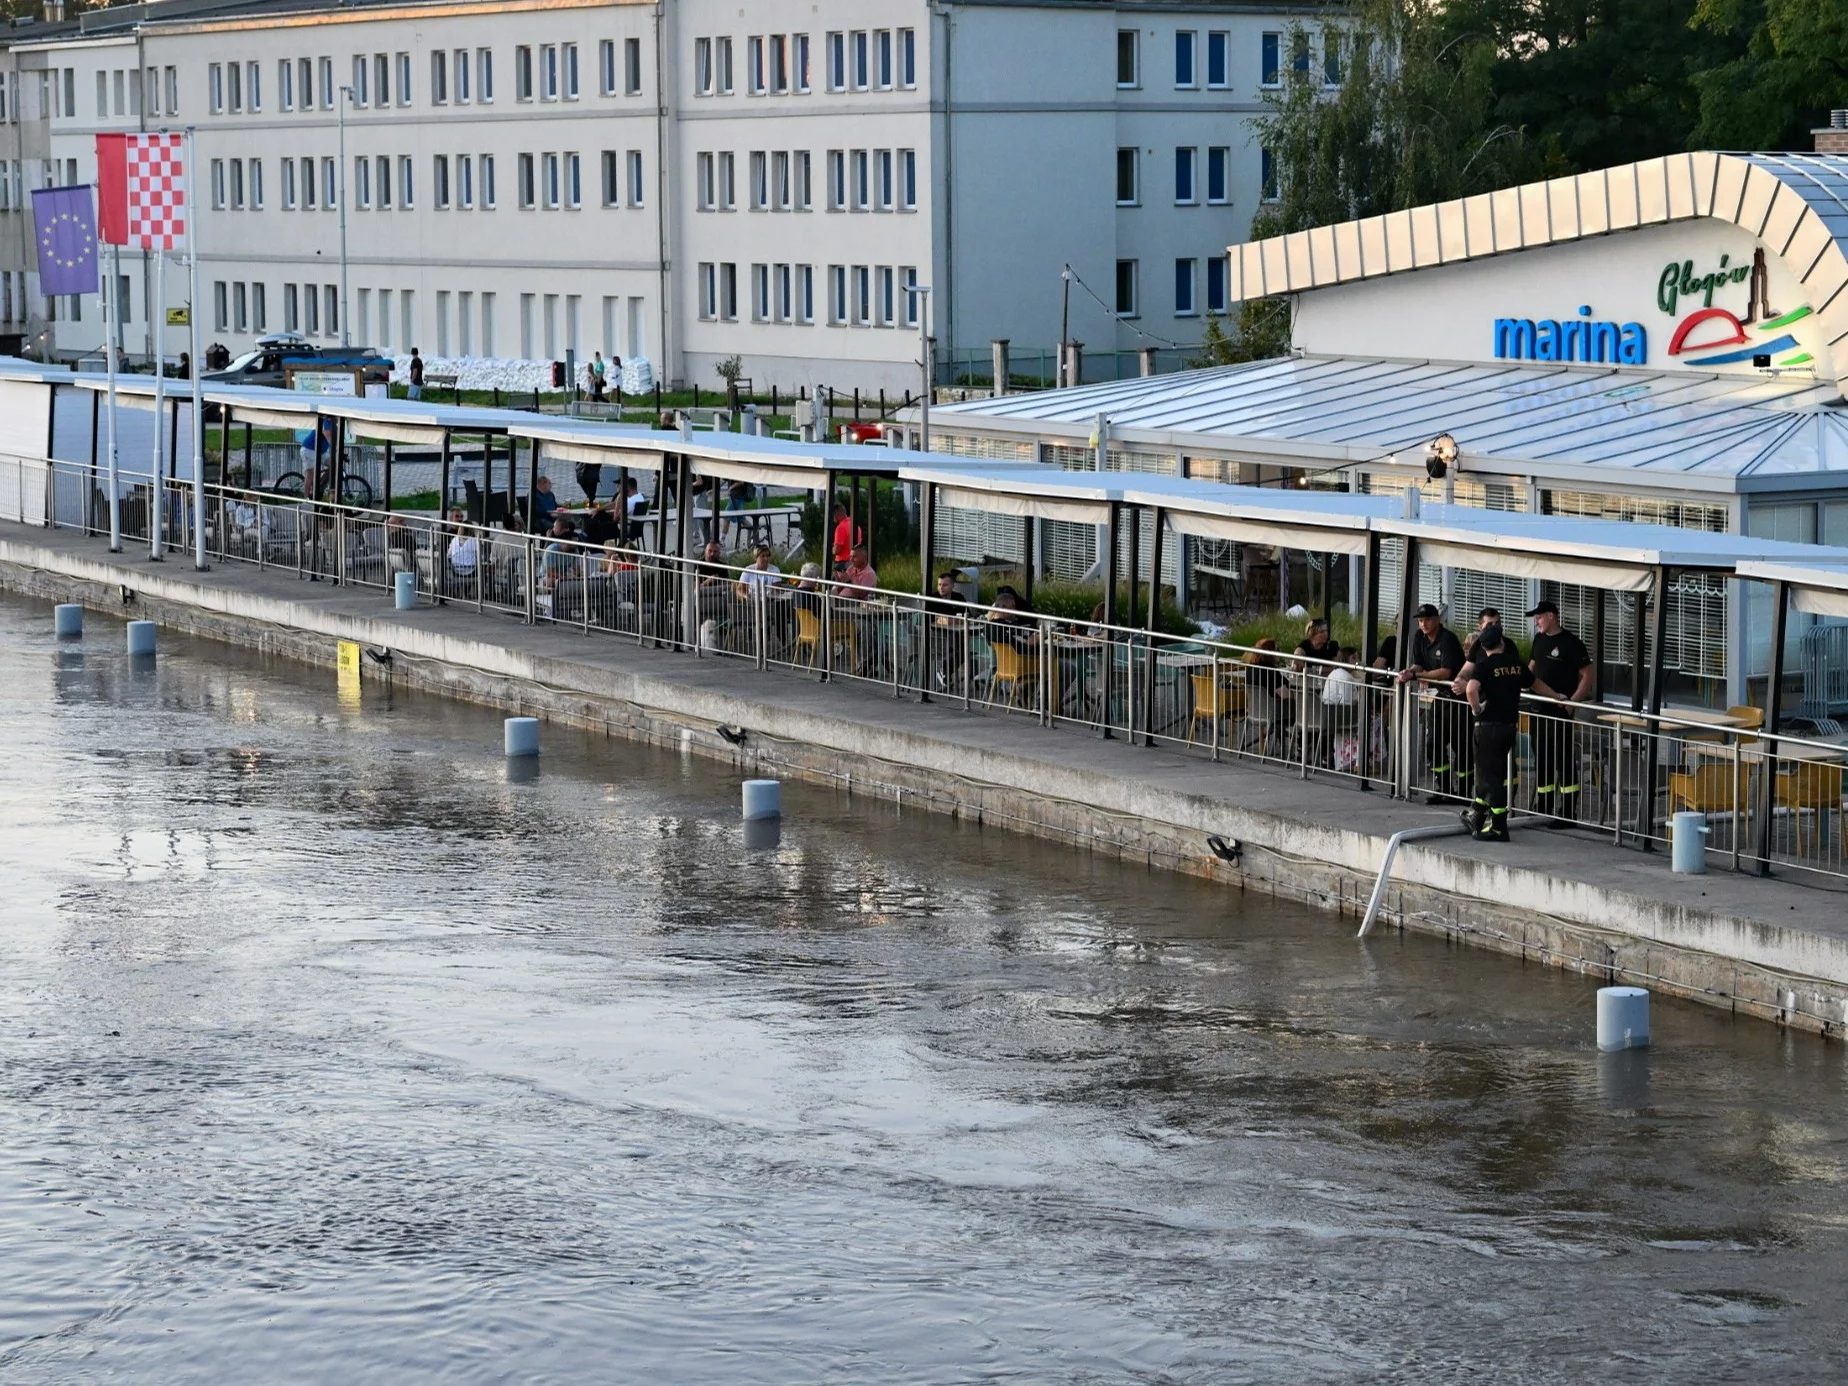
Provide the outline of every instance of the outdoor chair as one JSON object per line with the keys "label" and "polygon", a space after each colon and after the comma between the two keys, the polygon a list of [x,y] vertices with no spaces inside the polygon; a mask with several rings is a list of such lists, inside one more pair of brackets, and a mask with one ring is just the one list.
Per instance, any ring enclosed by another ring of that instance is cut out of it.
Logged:
{"label": "outdoor chair", "polygon": [[994,669],[990,679],[986,701],[992,705],[996,701],[1004,684],[1008,690],[1008,707],[1018,707],[1037,703],[1037,689],[1040,671],[1038,652],[1024,651],[1003,640],[990,640],[989,645],[994,661]]}
{"label": "outdoor chair", "polygon": [[1190,675],[1193,694],[1193,707],[1189,732],[1189,741],[1198,741],[1200,724],[1205,721],[1210,729],[1215,721],[1230,721],[1243,715],[1245,708],[1245,697],[1242,681],[1234,682],[1232,677],[1215,665],[1209,672],[1194,672]]}
{"label": "outdoor chair", "polygon": [[1812,814],[1812,828],[1808,839],[1820,850],[1826,850],[1831,818],[1836,818],[1838,831],[1843,811],[1844,766],[1838,763],[1796,762],[1791,770],[1777,773],[1775,785],[1775,806],[1789,810],[1796,825],[1795,832],[1797,856],[1806,856],[1803,814]]}

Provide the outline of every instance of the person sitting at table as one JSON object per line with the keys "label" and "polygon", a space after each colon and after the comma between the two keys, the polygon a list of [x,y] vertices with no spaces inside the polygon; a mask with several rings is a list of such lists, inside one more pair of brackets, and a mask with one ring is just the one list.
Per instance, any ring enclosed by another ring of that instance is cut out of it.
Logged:
{"label": "person sitting at table", "polygon": [[452,528],[446,551],[446,559],[451,582],[451,590],[458,592],[474,581],[479,562],[479,544],[473,530],[459,524]]}
{"label": "person sitting at table", "polygon": [[994,609],[984,622],[991,629],[988,637],[991,643],[999,641],[1020,650],[1037,644],[1039,636],[1037,623],[1031,619],[1031,612],[1012,585],[1002,585],[997,589],[993,604]]}
{"label": "person sitting at table", "polygon": [[1279,666],[1276,641],[1268,636],[1259,639],[1243,658],[1247,696],[1248,720],[1261,725],[1265,738],[1263,754],[1269,754],[1280,733],[1287,729],[1292,720],[1293,691],[1285,671]]}
{"label": "person sitting at table", "polygon": [[624,479],[621,489],[622,504],[631,518],[635,517],[647,512],[649,499],[641,492],[638,479],[632,475]]}
{"label": "person sitting at table", "polygon": [[926,632],[932,670],[940,687],[949,691],[962,686],[967,644],[965,639],[967,599],[956,585],[957,574],[947,569],[937,575],[934,594],[926,599],[925,608],[929,616]]}
{"label": "person sitting at table", "polygon": [[740,600],[762,595],[768,588],[782,583],[785,575],[772,563],[772,553],[768,544],[758,544],[754,549],[752,563],[740,572],[735,591]]}
{"label": "person sitting at table", "polygon": [[716,540],[705,543],[701,555],[701,566],[698,570],[696,598],[698,614],[702,620],[728,618],[733,607],[732,574],[725,564],[721,545]]}
{"label": "person sitting at table", "polygon": [[585,519],[583,534],[585,541],[600,546],[617,535],[617,523],[606,504],[598,501]]}
{"label": "person sitting at table", "polygon": [[857,545],[851,551],[850,561],[842,577],[845,588],[858,590],[844,590],[842,595],[853,597],[870,596],[878,584],[877,572],[871,567],[869,550],[863,545]]}
{"label": "person sitting at table", "polygon": [[612,575],[625,572],[635,572],[639,568],[633,551],[620,545],[617,540],[612,539],[605,542],[602,547],[603,553],[597,571],[604,575]]}
{"label": "person sitting at table", "polygon": [[532,524],[536,533],[543,533],[551,527],[554,513],[558,508],[559,503],[547,476],[542,475],[537,477],[534,494],[531,498]]}
{"label": "person sitting at table", "polygon": [[541,558],[540,586],[548,591],[564,578],[577,575],[580,565],[576,531],[570,520],[562,514],[554,514],[551,530]]}
{"label": "person sitting at table", "polygon": [[1363,687],[1359,670],[1359,650],[1353,647],[1341,647],[1335,653],[1338,664],[1326,674],[1320,694],[1324,751],[1321,761],[1330,768],[1346,773],[1356,773],[1361,763],[1359,728]]}

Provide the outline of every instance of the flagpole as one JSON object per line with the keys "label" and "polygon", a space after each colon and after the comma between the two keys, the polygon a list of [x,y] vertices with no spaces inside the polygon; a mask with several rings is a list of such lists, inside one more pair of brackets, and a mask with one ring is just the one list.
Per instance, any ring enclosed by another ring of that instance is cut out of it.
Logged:
{"label": "flagpole", "polygon": [[118,247],[110,245],[108,276],[103,303],[106,334],[105,351],[107,366],[107,425],[109,489],[108,502],[110,532],[109,552],[122,553],[118,470],[117,391],[117,364],[114,337],[114,324],[118,309],[117,292],[119,261]]}
{"label": "flagpole", "polygon": [[[153,494],[156,499],[156,513],[164,516],[167,439],[168,435],[164,380],[164,348],[157,335],[155,355],[156,375],[154,389],[154,430],[153,465],[154,477]],[[163,322],[165,309],[165,275],[164,252],[156,247],[154,255],[155,291],[155,322]],[[151,541],[150,561],[162,561],[162,522],[157,518],[150,527]]]}
{"label": "flagpole", "polygon": [[[186,149],[183,179],[191,300],[188,315],[190,350],[189,354],[192,408],[191,429],[192,437],[195,568],[200,571],[208,570],[206,555],[203,476],[204,468],[203,444],[202,377],[203,366],[200,341],[201,275],[198,245],[199,233],[199,208],[193,197],[193,176],[196,148],[194,127],[188,126],[185,131]],[[221,483],[223,478],[224,461],[221,457]]]}

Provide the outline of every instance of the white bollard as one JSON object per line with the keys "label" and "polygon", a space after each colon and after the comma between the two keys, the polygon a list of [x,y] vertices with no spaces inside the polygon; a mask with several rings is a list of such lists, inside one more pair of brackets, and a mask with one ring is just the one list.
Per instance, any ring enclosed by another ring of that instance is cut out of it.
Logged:
{"label": "white bollard", "polygon": [[54,609],[54,622],[56,636],[63,638],[73,638],[82,636],[84,609],[80,604],[57,604]]}
{"label": "white bollard", "polygon": [[1673,813],[1671,820],[1671,870],[1676,873],[1693,874],[1705,874],[1707,869],[1706,838],[1709,831],[1704,813],[1687,811]]}
{"label": "white bollard", "polygon": [[1650,1044],[1650,994],[1643,988],[1627,986],[1599,988],[1596,1005],[1596,1032],[1598,1049],[1605,1052],[1646,1047]]}
{"label": "white bollard", "polygon": [[137,620],[128,622],[126,628],[126,639],[127,653],[132,656],[153,656],[156,652],[156,625],[153,621]]}
{"label": "white bollard", "polygon": [[394,575],[394,604],[396,610],[407,610],[414,609],[416,602],[415,574],[408,572],[401,572]]}
{"label": "white bollard", "polygon": [[531,717],[511,717],[504,720],[504,750],[507,757],[536,757],[540,754],[539,720]]}
{"label": "white bollard", "polygon": [[743,782],[742,803],[742,816],[745,821],[780,818],[780,781],[765,779],[752,779]]}

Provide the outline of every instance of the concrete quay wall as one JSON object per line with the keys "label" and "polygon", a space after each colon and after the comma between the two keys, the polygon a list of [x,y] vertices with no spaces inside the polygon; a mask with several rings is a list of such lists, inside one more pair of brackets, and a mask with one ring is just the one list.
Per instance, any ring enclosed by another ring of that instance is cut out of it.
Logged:
{"label": "concrete quay wall", "polygon": [[[1041,728],[1020,717],[982,716],[755,669],[741,662],[694,657],[453,606],[396,613],[385,594],[234,566],[198,574],[184,555],[156,565],[141,555],[107,555],[96,540],[0,525],[0,587],[331,667],[340,639],[392,653],[390,668],[368,663],[365,676],[717,758],[750,773],[779,773],[949,813],[1359,915],[1392,831],[1453,820],[1449,810],[1432,810],[1251,764],[1228,764]],[[1671,876],[1666,862],[1580,834],[1528,832],[1509,850],[1449,838],[1402,848],[1381,922],[1613,980],[1626,980],[1801,1028],[1836,1034],[1848,1024],[1848,895],[1782,880]],[[1239,860],[1224,862],[1207,848],[1209,834],[1238,842]],[[717,725],[744,727],[747,743],[738,748],[716,735]]]}

